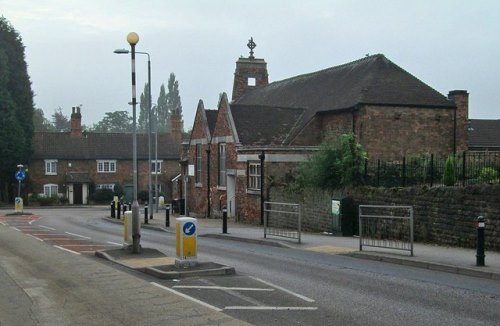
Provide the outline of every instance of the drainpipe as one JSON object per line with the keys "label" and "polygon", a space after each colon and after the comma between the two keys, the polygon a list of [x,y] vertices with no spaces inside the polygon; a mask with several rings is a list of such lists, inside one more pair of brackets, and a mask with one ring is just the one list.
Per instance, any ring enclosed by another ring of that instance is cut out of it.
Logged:
{"label": "drainpipe", "polygon": [[265,175],[264,170],[264,166],[265,154],[263,150],[262,151],[260,155],[259,155],[261,171],[260,180],[261,178],[260,201],[260,211],[261,225],[265,224],[264,223],[264,175]]}

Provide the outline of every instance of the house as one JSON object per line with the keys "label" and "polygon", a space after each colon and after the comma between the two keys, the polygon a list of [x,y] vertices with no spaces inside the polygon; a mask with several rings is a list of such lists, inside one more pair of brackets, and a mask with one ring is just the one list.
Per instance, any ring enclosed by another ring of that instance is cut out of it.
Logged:
{"label": "house", "polygon": [[425,153],[446,154],[467,150],[468,106],[468,93],[463,90],[451,91],[446,97],[398,66],[381,54],[371,55],[349,63],[271,83],[268,82],[267,63],[262,59],[255,58],[252,50],[248,58],[240,57],[236,63],[231,103],[224,92],[220,98],[215,125],[211,125],[215,112],[204,109],[203,102],[199,102],[190,140],[187,164],[196,168],[187,186],[188,200],[188,211],[195,216],[209,216],[220,213],[221,207],[226,207],[229,215],[251,222],[261,222],[261,204],[266,197],[268,188],[272,183],[289,178],[293,173],[297,163],[306,159],[328,135],[353,133],[368,152],[370,158],[397,159],[405,155]]}
{"label": "house", "polygon": [[472,119],[469,120],[468,143],[468,149],[471,151],[500,151],[500,120]]}
{"label": "house", "polygon": [[[71,117],[71,132],[35,132],[33,140],[34,153],[29,164],[30,192],[48,197],[55,196],[67,198],[70,204],[88,204],[90,195],[93,189],[107,188],[112,190],[115,184],[119,184],[124,187],[127,200],[131,200],[133,189],[133,170],[132,133],[106,133],[82,132],[80,107],[73,107]],[[157,162],[153,150],[151,171],[153,176],[153,183],[158,178],[158,191],[168,199],[172,199],[172,179],[180,173],[179,163],[182,132],[182,120],[174,115],[171,134],[157,133]],[[148,189],[148,134],[137,134],[138,184],[139,191]]]}

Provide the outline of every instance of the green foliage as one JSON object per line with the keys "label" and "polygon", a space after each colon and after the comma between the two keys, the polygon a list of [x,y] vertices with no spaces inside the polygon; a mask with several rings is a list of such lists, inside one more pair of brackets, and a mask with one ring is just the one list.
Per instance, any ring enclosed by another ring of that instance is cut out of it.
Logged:
{"label": "green foliage", "polygon": [[497,183],[500,181],[499,178],[497,170],[491,167],[486,167],[480,170],[479,179],[481,182],[492,183]]}
{"label": "green foliage", "polygon": [[323,189],[336,189],[348,186],[361,184],[363,181],[363,171],[364,163],[367,157],[366,152],[360,144],[356,143],[354,135],[350,134],[340,135],[339,139],[331,139],[327,140],[320,145],[320,149],[306,162],[299,165],[297,177],[294,183],[290,186],[293,191],[299,191],[307,187],[315,187]]}
{"label": "green foliage", "polygon": [[454,155],[449,155],[446,161],[443,176],[443,184],[446,186],[454,186],[455,183],[457,178],[456,173],[456,160]]}
{"label": "green foliage", "polygon": [[162,83],[159,96],[157,100],[157,104],[155,112],[157,117],[157,121],[156,121],[159,132],[170,132],[170,125],[169,121],[170,117],[170,112],[168,111],[167,96],[165,91],[165,87]]}
{"label": "green foliage", "polygon": [[149,194],[148,190],[141,190],[140,192],[139,190],[137,197],[138,195],[138,200],[144,203],[146,203],[148,202]]}
{"label": "green foliage", "polygon": [[8,21],[4,17],[0,17],[0,132],[0,201],[8,201],[6,189],[14,183],[14,174],[17,164],[24,164],[28,162],[32,152],[31,141],[33,134],[33,94],[25,60],[24,46],[21,37]]}
{"label": "green foliage", "polygon": [[168,83],[167,106],[169,113],[182,116],[182,110],[181,99],[179,93],[179,84],[177,80],[174,78],[176,78],[174,73],[171,73],[169,77]]}
{"label": "green foliage", "polygon": [[59,108],[54,110],[54,114],[52,116],[52,122],[55,129],[55,131],[61,132],[65,131],[69,131],[71,128],[71,124],[69,119],[68,116],[64,115],[60,106]]}
{"label": "green foliage", "polygon": [[125,193],[125,191],[122,185],[118,183],[114,185],[113,193],[114,191],[114,196],[118,196],[120,199]]}
{"label": "green foliage", "polygon": [[115,111],[113,112],[106,112],[105,116],[102,120],[95,124],[90,129],[91,131],[100,132],[133,132],[133,119],[127,111]]}
{"label": "green foliage", "polygon": [[49,120],[45,118],[43,110],[40,108],[36,108],[34,111],[33,116],[33,120],[34,130],[37,131],[55,131],[55,128]]}
{"label": "green foliage", "polygon": [[140,98],[139,113],[137,123],[137,130],[140,132],[145,132],[147,131],[149,127],[148,123],[149,95],[149,87],[147,82],[144,86],[144,90],[142,94],[141,92]]}
{"label": "green foliage", "polygon": [[113,191],[110,189],[98,189],[92,194],[92,198],[95,202],[100,203],[109,203],[113,198]]}

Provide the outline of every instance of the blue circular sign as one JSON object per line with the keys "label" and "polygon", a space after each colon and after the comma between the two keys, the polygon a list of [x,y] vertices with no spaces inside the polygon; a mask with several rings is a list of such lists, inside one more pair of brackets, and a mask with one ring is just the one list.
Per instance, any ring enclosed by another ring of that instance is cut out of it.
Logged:
{"label": "blue circular sign", "polygon": [[183,227],[183,231],[185,235],[190,236],[194,234],[195,234],[196,230],[196,225],[192,222],[186,222]]}
{"label": "blue circular sign", "polygon": [[21,181],[25,179],[25,175],[26,176],[24,171],[22,170],[20,170],[15,173],[15,178],[19,181]]}

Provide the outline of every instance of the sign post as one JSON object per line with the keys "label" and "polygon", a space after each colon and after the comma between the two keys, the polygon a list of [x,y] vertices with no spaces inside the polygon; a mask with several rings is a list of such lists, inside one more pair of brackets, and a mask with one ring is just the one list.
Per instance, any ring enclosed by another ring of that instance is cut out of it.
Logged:
{"label": "sign post", "polygon": [[26,175],[25,171],[23,169],[22,171],[23,165],[19,164],[17,167],[20,169],[15,173],[15,177],[18,181],[18,195],[15,199],[15,213],[19,213],[17,214],[23,213],[23,200],[20,193],[21,193],[21,182],[25,179]]}
{"label": "sign post", "polygon": [[195,218],[187,217],[176,218],[176,255],[175,266],[184,268],[198,265],[197,264],[197,221]]}

